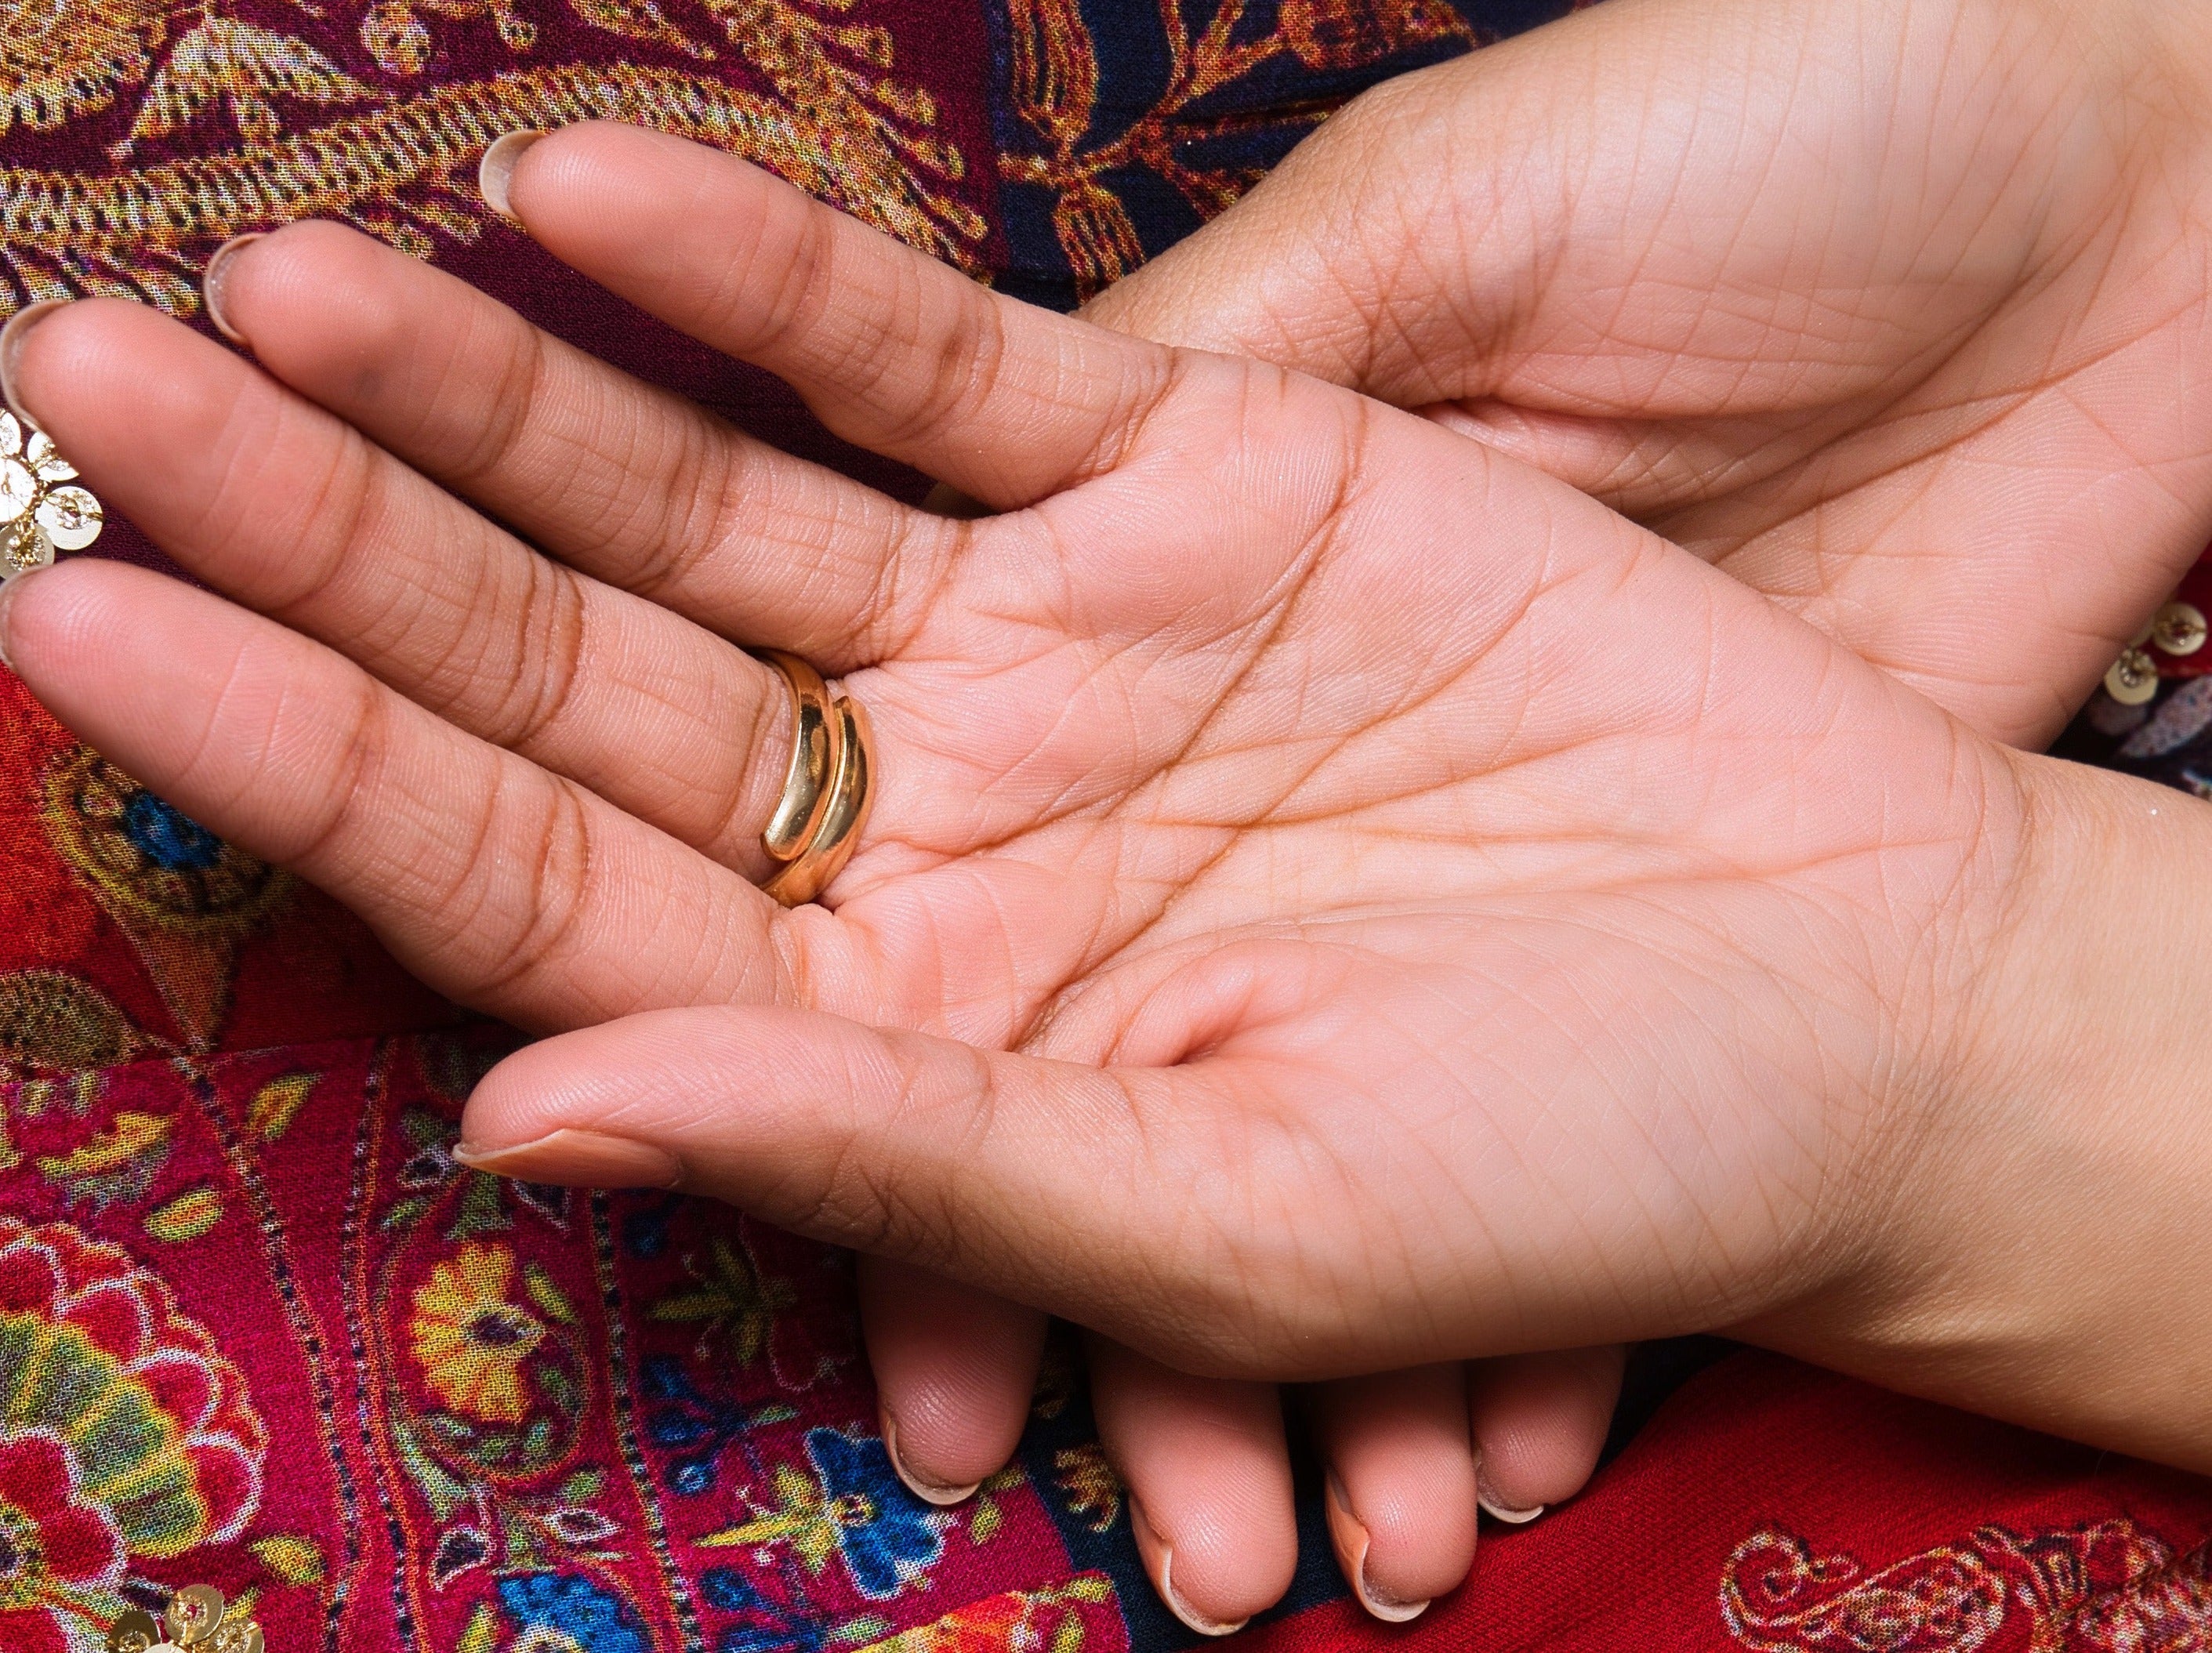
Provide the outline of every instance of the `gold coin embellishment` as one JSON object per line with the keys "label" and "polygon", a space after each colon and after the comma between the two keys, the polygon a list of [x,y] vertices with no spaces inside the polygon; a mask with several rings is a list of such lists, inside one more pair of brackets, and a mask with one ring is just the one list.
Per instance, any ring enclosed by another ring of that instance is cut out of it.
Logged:
{"label": "gold coin embellishment", "polygon": [[2160,608],[2154,620],[2153,640],[2160,649],[2178,658],[2191,655],[2202,649],[2209,637],[2207,617],[2197,607],[2183,602],[2170,602]]}
{"label": "gold coin embellishment", "polygon": [[51,440],[42,432],[33,430],[30,435],[24,453],[25,461],[41,483],[52,484],[74,480],[79,473],[58,452]]}
{"label": "gold coin embellishment", "polygon": [[191,1647],[212,1640],[225,1615],[227,1602],[222,1592],[205,1585],[190,1585],[179,1591],[172,1599],[164,1614],[164,1626],[170,1638],[183,1647]]}
{"label": "gold coin embellishment", "polygon": [[107,1644],[110,1653],[149,1653],[149,1650],[166,1644],[161,1627],[150,1615],[143,1610],[133,1609],[125,1613],[110,1630]]}
{"label": "gold coin embellishment", "polygon": [[78,474],[44,434],[27,428],[11,414],[0,411],[0,584],[53,562],[58,552],[84,550],[97,540],[105,527],[103,509],[91,492],[73,483]]}
{"label": "gold coin embellishment", "polygon": [[51,565],[54,559],[54,548],[50,537],[34,520],[27,518],[12,524],[0,525],[0,585],[32,570]]}
{"label": "gold coin embellishment", "polygon": [[2155,696],[2158,686],[2158,675],[2155,663],[2146,651],[2132,647],[2123,653],[2105,675],[2104,686],[2108,695],[2120,704],[2132,706],[2145,704]]}
{"label": "gold coin embellishment", "polygon": [[0,459],[0,523],[15,522],[27,514],[37,502],[40,490],[38,483],[29,468],[19,459],[10,457]]}
{"label": "gold coin embellishment", "polygon": [[89,547],[100,536],[104,526],[104,515],[98,500],[85,489],[73,485],[58,487],[48,492],[35,511],[35,520],[58,550],[75,552]]}

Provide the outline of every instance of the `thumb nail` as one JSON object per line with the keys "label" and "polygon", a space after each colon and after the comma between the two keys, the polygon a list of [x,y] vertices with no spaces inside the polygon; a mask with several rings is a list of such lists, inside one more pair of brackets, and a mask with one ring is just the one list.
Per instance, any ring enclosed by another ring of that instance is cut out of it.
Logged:
{"label": "thumb nail", "polygon": [[453,1159],[468,1169],[518,1181],[602,1188],[678,1188],[684,1181],[684,1167],[675,1156],[655,1145],[591,1131],[563,1128],[529,1142],[507,1148],[485,1148],[464,1141],[453,1150]]}

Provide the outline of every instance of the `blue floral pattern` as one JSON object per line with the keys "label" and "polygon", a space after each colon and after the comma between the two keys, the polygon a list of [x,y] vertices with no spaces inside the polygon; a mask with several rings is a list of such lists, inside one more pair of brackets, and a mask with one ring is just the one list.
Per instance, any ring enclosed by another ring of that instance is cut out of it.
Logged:
{"label": "blue floral pattern", "polygon": [[858,1439],[835,1430],[817,1427],[806,1435],[806,1449],[827,1496],[829,1513],[836,1524],[838,1546],[857,1588],[868,1597],[884,1600],[896,1594],[903,1583],[926,1571],[943,1554],[944,1542],[940,1516],[907,1489],[893,1469],[881,1439]]}

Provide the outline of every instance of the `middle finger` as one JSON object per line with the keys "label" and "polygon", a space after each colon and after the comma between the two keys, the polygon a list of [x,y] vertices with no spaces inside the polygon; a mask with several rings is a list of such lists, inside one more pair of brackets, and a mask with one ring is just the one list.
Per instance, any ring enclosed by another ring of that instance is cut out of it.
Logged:
{"label": "middle finger", "polygon": [[834,672],[884,658],[915,620],[962,538],[957,527],[744,435],[686,399],[641,381],[538,330],[511,309],[458,279],[340,226],[306,222],[217,254],[208,277],[211,313],[278,379],[566,562],[608,583],[672,607],[726,637],[794,650]]}

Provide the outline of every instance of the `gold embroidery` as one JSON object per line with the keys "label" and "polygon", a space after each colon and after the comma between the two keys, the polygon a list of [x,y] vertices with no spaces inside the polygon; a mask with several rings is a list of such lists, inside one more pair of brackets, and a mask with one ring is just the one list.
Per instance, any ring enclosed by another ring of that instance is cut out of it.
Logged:
{"label": "gold embroidery", "polygon": [[1194,29],[1184,0],[1158,0],[1170,59],[1168,87],[1154,106],[1119,132],[1095,133],[1100,76],[1095,45],[1077,0],[1007,0],[1012,101],[1015,113],[1041,147],[1037,153],[1002,156],[1001,174],[1011,182],[1043,185],[1056,193],[1053,227],[1084,297],[1121,277],[1142,262],[1146,251],[1124,203],[1108,179],[1116,172],[1139,167],[1168,181],[1203,219],[1216,216],[1259,180],[1261,167],[1206,162],[1198,146],[1264,127],[1316,125],[1333,106],[1327,102],[1210,115],[1204,102],[1263,67],[1291,60],[1307,70],[1355,70],[1414,46],[1474,42],[1473,32],[1443,0],[1281,0],[1273,29],[1255,27],[1261,8],[1249,0],[1220,0],[1201,28]]}
{"label": "gold embroidery", "polygon": [[[143,87],[115,172],[16,167],[0,170],[0,319],[26,301],[100,293],[143,296],[179,315],[196,309],[197,260],[229,236],[313,216],[340,216],[419,257],[433,256],[440,238],[471,242],[489,219],[466,173],[487,143],[507,131],[599,119],[628,120],[719,145],[761,162],[884,230],[939,256],[968,263],[988,228],[979,215],[941,188],[964,176],[963,157],[934,131],[938,112],[927,93],[890,78],[893,46],[886,31],[838,21],[851,0],[700,0],[701,9],[769,88],[747,91],[704,71],[623,64],[544,66],[398,96],[349,72],[305,41],[222,16],[211,0],[162,55],[165,6],[157,0],[48,0],[0,19],[0,120],[49,130],[110,106],[131,87]],[[490,19],[511,51],[532,50],[537,30],[512,0],[366,0],[359,33],[380,70],[401,80],[421,72],[430,44],[422,16]],[[697,60],[714,58],[714,47],[681,33],[653,0],[564,0],[582,22],[616,35],[679,45]],[[144,145],[222,120],[236,142],[192,159],[130,165]],[[305,130],[286,131],[282,109],[303,105],[319,112]]]}
{"label": "gold embroidery", "polygon": [[2179,1554],[2160,1538],[2125,1517],[2025,1534],[1994,1524],[1875,1571],[1847,1555],[1821,1555],[1799,1536],[1766,1526],[1740,1544],[1724,1565],[1719,1595],[1723,1617],[1736,1643],[1758,1653],[1978,1653],[2010,1628],[2003,1645],[2032,1653],[2139,1653],[2147,1648],[2193,1653],[2212,1647],[2212,1546]]}

